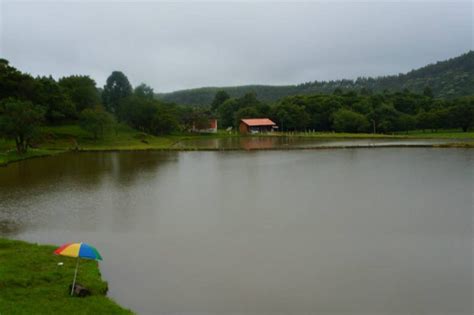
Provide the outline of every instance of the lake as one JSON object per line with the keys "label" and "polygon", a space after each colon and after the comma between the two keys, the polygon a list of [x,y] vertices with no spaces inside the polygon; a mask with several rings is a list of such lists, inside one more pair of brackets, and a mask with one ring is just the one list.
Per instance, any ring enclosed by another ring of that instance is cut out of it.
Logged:
{"label": "lake", "polygon": [[74,241],[84,241],[96,246],[104,258],[100,265],[104,277],[110,284],[109,296],[140,314],[288,314],[307,313],[330,314],[473,314],[473,230],[474,150],[463,149],[409,148],[379,148],[302,151],[152,152],[71,153],[19,162],[0,169],[0,234],[7,237],[45,243],[59,244]]}
{"label": "lake", "polygon": [[242,149],[246,150],[261,149],[308,149],[344,147],[375,147],[404,146],[408,147],[425,146],[448,144],[463,142],[470,143],[474,141],[472,138],[462,139],[420,139],[372,138],[355,138],[351,139],[335,138],[299,137],[265,136],[261,137],[255,136],[250,137],[235,137],[207,138],[191,139],[179,142],[174,145],[174,148],[183,149],[192,149],[221,150],[225,149],[235,150]]}

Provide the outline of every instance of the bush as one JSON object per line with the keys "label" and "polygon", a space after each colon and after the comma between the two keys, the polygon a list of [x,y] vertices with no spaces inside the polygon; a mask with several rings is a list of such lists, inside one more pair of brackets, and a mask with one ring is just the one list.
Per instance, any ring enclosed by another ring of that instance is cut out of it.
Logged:
{"label": "bush", "polygon": [[366,132],[369,128],[369,122],[367,118],[363,115],[346,109],[341,109],[333,114],[333,127],[336,131],[341,132]]}
{"label": "bush", "polygon": [[113,125],[114,121],[113,116],[108,113],[101,108],[97,107],[93,109],[86,109],[81,112],[80,119],[80,127],[89,132],[93,135],[94,139],[97,139],[103,136],[106,130]]}

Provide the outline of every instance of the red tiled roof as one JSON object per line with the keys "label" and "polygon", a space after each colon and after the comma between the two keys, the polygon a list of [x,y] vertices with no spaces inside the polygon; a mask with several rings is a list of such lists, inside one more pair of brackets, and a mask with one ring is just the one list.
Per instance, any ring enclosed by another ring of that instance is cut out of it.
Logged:
{"label": "red tiled roof", "polygon": [[267,118],[259,118],[257,119],[242,119],[241,121],[247,125],[250,126],[272,126],[276,125],[274,122]]}

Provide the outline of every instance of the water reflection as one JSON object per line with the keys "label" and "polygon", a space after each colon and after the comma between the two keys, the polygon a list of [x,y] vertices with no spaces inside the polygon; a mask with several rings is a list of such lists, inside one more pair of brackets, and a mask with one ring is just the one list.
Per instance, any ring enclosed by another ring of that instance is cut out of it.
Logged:
{"label": "water reflection", "polygon": [[[137,196],[144,194],[144,190],[129,190],[130,187],[145,185],[156,176],[161,167],[178,162],[178,154],[174,152],[163,153],[151,152],[113,152],[109,153],[69,153],[46,158],[33,159],[11,164],[6,167],[0,169],[0,222],[8,222],[8,228],[2,228],[0,233],[4,235],[14,235],[23,227],[51,227],[57,224],[69,229],[76,227],[83,228],[93,231],[98,228],[101,224],[111,220],[110,225],[114,229],[121,229],[130,228],[134,217],[132,211],[136,207],[133,203]],[[105,205],[112,210],[105,214],[99,210]],[[63,225],[64,222],[74,222],[74,224]]]}
{"label": "water reflection", "polygon": [[[455,143],[461,141],[457,139],[333,139],[315,138],[293,137],[229,137],[227,138],[193,139],[179,142],[175,145],[177,148],[204,149],[211,149],[215,150],[224,149],[231,149],[235,150],[240,149],[250,150],[263,149],[305,149],[323,147],[346,147],[369,146],[373,147],[382,146],[412,146]],[[472,141],[472,139],[465,139],[464,141]]]}
{"label": "water reflection", "polygon": [[473,232],[474,150],[462,149],[360,149],[303,151],[148,152],[101,153],[70,154],[16,163],[0,169],[0,233],[11,237],[52,244],[79,240],[92,243],[102,251],[101,269],[110,286],[110,295],[120,303],[142,314],[238,313],[253,314],[299,313],[394,314],[472,314],[473,278]]}

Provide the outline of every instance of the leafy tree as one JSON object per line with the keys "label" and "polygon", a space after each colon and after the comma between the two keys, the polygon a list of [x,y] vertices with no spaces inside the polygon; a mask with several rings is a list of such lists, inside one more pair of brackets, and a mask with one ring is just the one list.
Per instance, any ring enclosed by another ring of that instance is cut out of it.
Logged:
{"label": "leafy tree", "polygon": [[449,114],[448,110],[441,108],[436,108],[429,111],[421,111],[417,116],[417,126],[421,129],[425,130],[426,129],[431,129],[432,131],[436,131],[441,128],[445,125],[448,120]]}
{"label": "leafy tree", "polygon": [[238,105],[235,99],[229,99],[226,101],[218,107],[217,111],[219,120],[222,127],[225,128],[233,126],[234,122],[234,113],[238,107],[237,108]]}
{"label": "leafy tree", "polygon": [[273,110],[272,116],[276,121],[282,130],[304,130],[307,126],[309,122],[310,117],[306,112],[304,107],[286,102],[282,102],[274,107]]}
{"label": "leafy tree", "polygon": [[408,114],[400,114],[398,118],[397,125],[397,129],[401,131],[407,131],[412,130],[416,128],[417,122],[416,117]]}
{"label": "leafy tree", "polygon": [[138,97],[149,99],[151,100],[154,99],[154,89],[144,83],[139,84],[134,90],[134,95]]}
{"label": "leafy tree", "polygon": [[99,92],[96,86],[96,82],[88,76],[71,75],[73,76],[65,77],[61,78],[58,82],[59,86],[64,90],[74,104],[77,111],[80,112],[87,108],[93,108],[97,106],[101,103]]}
{"label": "leafy tree", "polygon": [[433,98],[434,97],[432,89],[428,86],[426,86],[423,91],[423,95],[429,98]]}
{"label": "leafy tree", "polygon": [[229,94],[226,92],[222,90],[221,90],[216,93],[214,98],[211,104],[211,111],[216,111],[220,105],[221,105],[230,98]]}
{"label": "leafy tree", "polygon": [[132,87],[128,79],[122,72],[118,71],[114,71],[108,78],[105,86],[102,93],[102,97],[103,103],[107,111],[113,113],[117,113],[119,110],[120,102],[132,94]]}
{"label": "leafy tree", "polygon": [[457,104],[450,109],[450,115],[452,122],[454,126],[462,128],[463,131],[467,133],[468,129],[474,125],[474,97],[470,98],[465,98],[457,101]]}
{"label": "leafy tree", "polygon": [[33,103],[39,104],[45,108],[45,117],[48,123],[58,123],[66,120],[75,119],[77,115],[75,107],[73,103],[67,94],[55,80],[51,77],[41,77],[36,80],[38,83],[38,88],[36,94],[33,99]]}
{"label": "leafy tree", "polygon": [[113,125],[114,121],[113,116],[105,111],[101,107],[97,107],[92,109],[88,108],[82,111],[80,115],[80,119],[79,121],[80,127],[93,135],[94,139],[97,139],[103,137],[106,130]]}
{"label": "leafy tree", "polygon": [[335,131],[344,132],[366,132],[369,128],[370,125],[368,119],[363,115],[352,111],[347,109],[341,109],[333,114],[333,125]]}
{"label": "leafy tree", "polygon": [[192,112],[192,122],[191,122],[194,127],[195,128],[200,129],[204,129],[208,128],[209,124],[209,121],[211,117],[210,113],[208,111],[196,108],[194,108]]}
{"label": "leafy tree", "polygon": [[248,92],[250,93],[247,93],[243,96],[239,98],[236,99],[237,105],[237,109],[240,109],[246,107],[256,107],[260,105],[260,101],[257,98],[256,93],[252,92]]}
{"label": "leafy tree", "polygon": [[0,101],[0,136],[14,140],[16,144],[17,152],[21,154],[26,152],[31,143],[31,141],[38,132],[38,128],[44,117],[44,112],[42,108],[28,101],[24,101],[13,98],[8,98]]}
{"label": "leafy tree", "polygon": [[152,99],[140,97],[133,95],[122,100],[120,104],[120,116],[122,120],[132,127],[141,131],[154,134],[165,134],[177,130],[178,126],[177,110],[171,104],[162,104],[160,101]]}
{"label": "leafy tree", "polygon": [[376,130],[383,133],[392,132],[397,130],[397,125],[400,113],[390,104],[383,104],[377,108],[369,115],[369,119],[375,121],[376,126]]}
{"label": "leafy tree", "polygon": [[153,117],[156,112],[156,106],[158,102],[154,100],[135,96],[135,94],[124,99],[120,103],[120,109],[119,116],[121,120],[125,122],[132,127],[141,131],[146,132],[150,131],[152,123]]}
{"label": "leafy tree", "polygon": [[6,98],[13,97],[18,99],[27,100],[33,100],[37,90],[38,86],[37,82],[34,78],[27,74],[22,73],[14,67],[10,66],[8,61],[4,59],[0,59],[0,100]]}
{"label": "leafy tree", "polygon": [[156,111],[153,117],[150,132],[156,135],[168,134],[178,129],[178,121],[173,111],[165,106],[160,104],[156,107]]}

